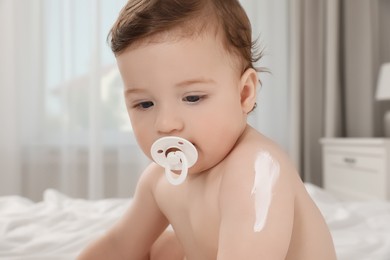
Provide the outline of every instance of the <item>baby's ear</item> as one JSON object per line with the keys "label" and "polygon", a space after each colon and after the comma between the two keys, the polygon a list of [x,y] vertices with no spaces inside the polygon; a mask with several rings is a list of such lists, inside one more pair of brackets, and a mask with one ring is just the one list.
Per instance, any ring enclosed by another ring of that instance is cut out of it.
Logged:
{"label": "baby's ear", "polygon": [[249,68],[242,74],[240,82],[241,107],[242,105],[243,112],[247,113],[247,114],[252,111],[255,105],[256,101],[256,93],[258,81],[257,73],[253,68]]}

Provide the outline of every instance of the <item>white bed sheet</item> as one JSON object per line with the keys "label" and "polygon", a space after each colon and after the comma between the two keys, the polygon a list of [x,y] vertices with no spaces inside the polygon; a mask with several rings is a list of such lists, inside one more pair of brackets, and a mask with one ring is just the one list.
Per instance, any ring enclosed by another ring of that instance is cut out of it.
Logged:
{"label": "white bed sheet", "polygon": [[[81,249],[90,241],[108,229],[123,213],[131,201],[127,199],[111,199],[95,201],[90,201],[70,198],[55,190],[50,189],[45,191],[42,202],[36,203],[18,196],[0,197],[0,259],[13,260],[17,259],[30,260],[57,260],[74,259]],[[390,202],[343,202],[321,189],[311,184],[306,184],[307,189],[324,215],[331,230],[339,260],[390,260]]]}
{"label": "white bed sheet", "polygon": [[75,259],[77,255],[87,243],[104,232],[122,215],[130,202],[130,200],[120,199],[112,199],[92,201],[70,198],[55,190],[49,189],[44,192],[42,201],[38,203],[17,196],[0,198],[0,259],[5,260],[12,260],[16,259],[25,260],[62,260]]}
{"label": "white bed sheet", "polygon": [[320,188],[310,184],[306,184],[306,188],[320,209],[326,220],[331,231],[337,254],[339,260],[390,260],[390,202],[378,201],[352,202],[344,202]]}

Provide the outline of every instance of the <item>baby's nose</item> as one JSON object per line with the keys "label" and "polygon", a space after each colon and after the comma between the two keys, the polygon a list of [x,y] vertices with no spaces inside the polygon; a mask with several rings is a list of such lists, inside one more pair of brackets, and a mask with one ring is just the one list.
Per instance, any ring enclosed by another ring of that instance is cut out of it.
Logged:
{"label": "baby's nose", "polygon": [[166,109],[161,109],[157,115],[156,121],[155,123],[155,127],[159,133],[166,134],[171,134],[176,132],[180,132],[183,129],[184,125],[184,121],[183,121],[181,116],[178,112],[173,109],[164,108]]}

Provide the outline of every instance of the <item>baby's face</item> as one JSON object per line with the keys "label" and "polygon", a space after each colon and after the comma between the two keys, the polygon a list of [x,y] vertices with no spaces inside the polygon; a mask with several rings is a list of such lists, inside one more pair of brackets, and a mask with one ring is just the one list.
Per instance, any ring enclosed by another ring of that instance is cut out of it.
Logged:
{"label": "baby's face", "polygon": [[200,172],[211,168],[223,160],[231,150],[246,126],[247,113],[242,109],[240,92],[241,76],[231,57],[223,48],[219,40],[213,35],[206,34],[199,37],[178,39],[171,41],[164,41],[156,43],[149,43],[128,49],[117,57],[118,66],[125,86],[124,90],[126,103],[135,136],[143,152],[150,158],[150,149],[153,142],[164,136],[178,136],[186,139],[195,145],[199,154],[197,163],[190,169],[189,173]]}

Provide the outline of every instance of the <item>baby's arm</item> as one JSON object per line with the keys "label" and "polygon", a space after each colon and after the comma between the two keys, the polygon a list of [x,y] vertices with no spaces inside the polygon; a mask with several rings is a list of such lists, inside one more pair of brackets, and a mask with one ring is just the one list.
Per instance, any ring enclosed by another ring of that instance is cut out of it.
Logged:
{"label": "baby's arm", "polygon": [[219,237],[218,260],[249,259],[285,259],[288,250],[292,232],[294,211],[294,193],[289,181],[289,173],[283,172],[284,168],[275,161],[271,162],[266,160],[266,156],[257,160],[246,158],[230,164],[229,169],[224,176],[221,188],[220,198],[221,220]]}
{"label": "baby's arm", "polygon": [[101,259],[129,259],[140,260],[149,259],[149,252],[152,245],[157,238],[164,230],[167,227],[168,223],[165,217],[160,211],[153,194],[153,189],[158,179],[155,170],[156,166],[152,164],[145,171],[142,175],[138,183],[134,198],[129,208],[123,217],[102,237],[86,248],[77,259],[82,260],[92,259],[96,260]]}

